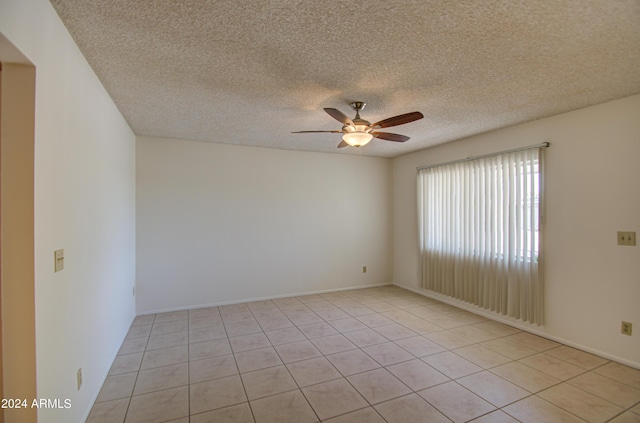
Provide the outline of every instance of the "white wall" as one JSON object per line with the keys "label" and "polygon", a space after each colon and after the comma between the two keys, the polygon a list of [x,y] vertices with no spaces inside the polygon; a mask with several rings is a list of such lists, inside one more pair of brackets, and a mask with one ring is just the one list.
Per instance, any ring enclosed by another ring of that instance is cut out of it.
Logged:
{"label": "white wall", "polygon": [[548,141],[552,146],[547,150],[546,181],[546,225],[544,229],[546,266],[545,324],[543,328],[533,327],[546,334],[640,368],[640,330],[630,337],[619,334],[621,321],[630,321],[640,328],[640,246],[630,247],[616,245],[616,231],[640,231],[640,109],[640,94],[630,97],[477,136],[393,159],[394,283],[417,289],[416,166],[433,164]]}
{"label": "white wall", "polygon": [[[299,293],[391,282],[391,168],[389,159],[290,151],[154,138],[139,137],[137,143],[137,311],[141,313]],[[367,274],[362,273],[362,266],[367,266]]]}
{"label": "white wall", "polygon": [[[73,402],[70,409],[38,410],[39,423],[59,423],[79,422],[87,415],[135,313],[132,291],[135,275],[135,137],[87,63],[47,0],[0,0],[0,32],[35,65],[36,73],[35,162],[35,280],[37,393],[39,398],[68,398]],[[53,270],[53,250],[65,249],[65,269],[57,274]],[[76,372],[82,366],[84,383],[79,392],[76,387]]]}

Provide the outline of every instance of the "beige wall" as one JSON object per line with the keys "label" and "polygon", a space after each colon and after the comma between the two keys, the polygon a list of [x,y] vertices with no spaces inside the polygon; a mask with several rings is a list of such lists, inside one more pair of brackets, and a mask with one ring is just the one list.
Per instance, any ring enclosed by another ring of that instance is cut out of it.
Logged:
{"label": "beige wall", "polygon": [[[391,282],[391,186],[390,161],[386,159],[268,149],[155,138],[139,137],[137,142],[137,309],[139,313],[245,300]],[[367,274],[361,271],[367,265]]]}
{"label": "beige wall", "polygon": [[616,232],[620,230],[640,232],[640,165],[640,94],[630,97],[481,135],[393,159],[394,283],[417,289],[416,167],[548,141],[552,144],[547,151],[546,180],[546,221],[544,230],[546,266],[545,326],[530,328],[580,347],[640,367],[640,336],[635,333],[630,337],[619,334],[622,319],[638,326],[640,321],[640,247],[617,246]]}

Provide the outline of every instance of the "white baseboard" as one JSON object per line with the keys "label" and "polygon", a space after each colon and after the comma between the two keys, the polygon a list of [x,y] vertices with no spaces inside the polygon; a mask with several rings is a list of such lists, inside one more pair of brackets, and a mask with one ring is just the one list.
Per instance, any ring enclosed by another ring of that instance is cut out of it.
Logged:
{"label": "white baseboard", "polygon": [[636,362],[602,351],[541,331],[537,325],[526,323],[520,320],[492,312],[477,306],[420,288],[410,286],[397,283],[393,283],[393,285],[456,307],[484,317],[519,329],[563,344],[603,358],[623,364],[633,368],[640,369],[640,363]]}
{"label": "white baseboard", "polygon": [[219,302],[170,308],[158,309],[137,313],[137,316],[170,312],[188,310],[211,307],[235,304],[259,301],[293,297],[320,294],[343,291],[361,289],[373,288],[394,285],[391,283],[383,283],[379,284],[361,285],[321,290],[310,291],[302,292],[290,293],[278,295],[261,297],[257,297]]}

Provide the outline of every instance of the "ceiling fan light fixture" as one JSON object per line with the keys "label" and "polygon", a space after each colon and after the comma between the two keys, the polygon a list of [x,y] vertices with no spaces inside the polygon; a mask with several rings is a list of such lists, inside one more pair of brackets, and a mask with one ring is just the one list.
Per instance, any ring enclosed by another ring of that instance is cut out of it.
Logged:
{"label": "ceiling fan light fixture", "polygon": [[373,135],[367,132],[361,131],[357,131],[353,132],[349,132],[344,134],[342,138],[345,142],[351,146],[356,147],[360,147],[365,145],[371,141],[373,137]]}

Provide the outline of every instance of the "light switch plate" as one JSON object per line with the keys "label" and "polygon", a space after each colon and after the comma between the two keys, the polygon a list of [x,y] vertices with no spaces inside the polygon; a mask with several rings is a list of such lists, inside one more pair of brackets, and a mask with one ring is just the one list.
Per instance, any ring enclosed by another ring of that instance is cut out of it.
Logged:
{"label": "light switch plate", "polygon": [[64,249],[54,250],[54,268],[55,272],[58,272],[64,269]]}

